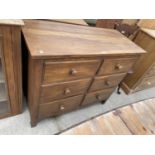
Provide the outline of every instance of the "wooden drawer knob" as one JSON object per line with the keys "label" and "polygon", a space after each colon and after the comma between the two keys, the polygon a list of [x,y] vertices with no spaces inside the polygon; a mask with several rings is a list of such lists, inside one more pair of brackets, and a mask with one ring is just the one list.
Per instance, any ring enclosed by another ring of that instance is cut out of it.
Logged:
{"label": "wooden drawer knob", "polygon": [[64,92],[65,94],[66,95],[71,93],[71,90],[68,88],[66,88]]}
{"label": "wooden drawer knob", "polygon": [[76,75],[77,74],[77,70],[75,69],[71,69],[70,74],[72,75]]}
{"label": "wooden drawer knob", "polygon": [[124,67],[122,65],[118,64],[114,67],[118,70],[120,70]]}
{"label": "wooden drawer knob", "polygon": [[61,112],[62,111],[66,108],[62,105],[60,107]]}
{"label": "wooden drawer knob", "polygon": [[100,101],[102,101],[102,99],[100,95],[96,95],[96,99]]}
{"label": "wooden drawer knob", "polygon": [[149,85],[151,85],[151,82],[149,81],[146,83]]}
{"label": "wooden drawer knob", "polygon": [[107,80],[106,82],[105,80],[105,84],[108,86],[111,86],[111,82]]}

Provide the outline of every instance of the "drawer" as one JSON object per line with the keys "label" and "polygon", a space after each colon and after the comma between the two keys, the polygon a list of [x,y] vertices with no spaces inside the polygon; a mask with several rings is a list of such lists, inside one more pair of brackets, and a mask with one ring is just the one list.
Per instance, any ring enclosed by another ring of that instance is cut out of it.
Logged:
{"label": "drawer", "polygon": [[118,85],[123,78],[125,77],[126,73],[122,73],[120,74],[116,74],[107,76],[103,76],[95,77],[94,81],[90,89],[88,90],[90,91],[94,91],[104,89],[113,87]]}
{"label": "drawer", "polygon": [[46,61],[44,70],[45,69],[44,73],[43,82],[45,84],[56,82],[67,81],[72,80],[89,77],[93,76],[96,73],[99,66],[100,62],[99,60],[90,60],[86,61],[72,61],[54,62]]}
{"label": "drawer", "polygon": [[54,116],[61,114],[65,112],[67,112],[78,108],[82,100],[83,96],[84,95],[80,95],[78,96],[72,97],[65,99],[59,100],[44,104],[40,104],[39,107],[39,117],[40,119],[45,117]]}
{"label": "drawer", "polygon": [[55,84],[42,86],[41,91],[41,103],[45,103],[53,101],[53,100],[65,98],[70,96],[82,94],[87,90],[90,83],[90,79],[81,79],[83,80],[79,80],[68,82],[59,83]]}
{"label": "drawer", "polygon": [[151,76],[153,77],[144,78],[141,83],[137,86],[136,91],[142,90],[153,87],[154,85],[155,87],[155,76]]}
{"label": "drawer", "polygon": [[128,72],[128,71],[132,66],[135,62],[137,60],[134,58],[124,58],[120,59],[105,59],[102,65],[101,66],[100,71],[99,69],[98,75],[104,75],[116,73],[124,73]]}
{"label": "drawer", "polygon": [[90,93],[87,94],[82,104],[83,105],[93,104],[93,103],[105,101],[111,94],[115,89],[116,88],[109,88],[111,89],[107,89],[100,91],[98,91]]}

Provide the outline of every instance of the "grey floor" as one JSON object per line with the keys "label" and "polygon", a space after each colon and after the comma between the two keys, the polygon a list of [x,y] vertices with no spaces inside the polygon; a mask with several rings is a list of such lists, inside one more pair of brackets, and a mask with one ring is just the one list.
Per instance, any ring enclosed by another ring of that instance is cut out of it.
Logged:
{"label": "grey floor", "polygon": [[58,117],[45,119],[45,120],[40,121],[36,127],[32,128],[31,129],[30,123],[30,119],[29,112],[26,106],[25,105],[24,112],[21,114],[16,116],[3,119],[0,120],[0,135],[11,135],[9,134],[18,135],[25,135],[29,134],[42,135],[47,135],[58,134],[74,126],[92,118],[117,108],[123,106],[130,104],[147,99],[155,97],[155,86],[154,88],[148,89],[144,91],[138,92],[131,95],[126,95],[122,90],[120,95],[118,95],[115,91],[107,101],[106,104],[102,105],[100,103],[78,110],[62,115]]}

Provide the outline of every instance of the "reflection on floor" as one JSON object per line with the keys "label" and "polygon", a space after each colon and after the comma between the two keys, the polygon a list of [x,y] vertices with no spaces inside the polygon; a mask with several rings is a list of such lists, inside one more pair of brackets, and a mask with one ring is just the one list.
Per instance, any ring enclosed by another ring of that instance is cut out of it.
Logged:
{"label": "reflection on floor", "polygon": [[135,135],[139,135],[154,134],[155,132],[155,98],[151,99],[136,103],[113,111],[95,118],[79,125],[60,134],[67,135],[116,135],[128,135],[132,134]]}

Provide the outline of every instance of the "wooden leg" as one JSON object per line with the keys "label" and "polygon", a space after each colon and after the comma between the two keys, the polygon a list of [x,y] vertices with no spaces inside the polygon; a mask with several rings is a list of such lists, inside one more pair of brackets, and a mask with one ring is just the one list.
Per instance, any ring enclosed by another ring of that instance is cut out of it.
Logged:
{"label": "wooden leg", "polygon": [[100,102],[102,103],[100,104],[105,104],[105,100],[104,100]]}
{"label": "wooden leg", "polygon": [[121,94],[120,88],[120,84],[119,83],[117,90],[117,94]]}
{"label": "wooden leg", "polygon": [[31,123],[31,127],[35,127],[37,125],[37,121],[32,121],[32,119],[30,125]]}

